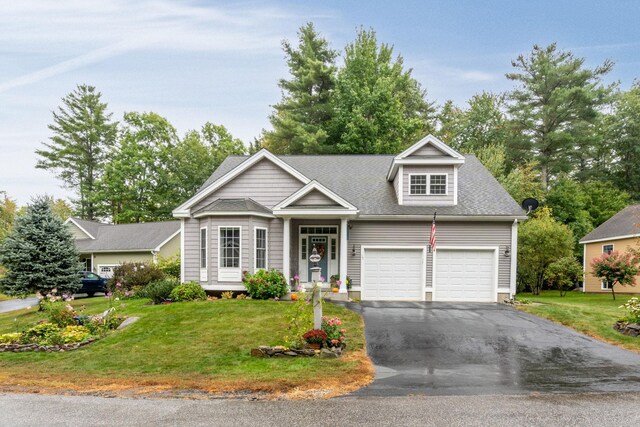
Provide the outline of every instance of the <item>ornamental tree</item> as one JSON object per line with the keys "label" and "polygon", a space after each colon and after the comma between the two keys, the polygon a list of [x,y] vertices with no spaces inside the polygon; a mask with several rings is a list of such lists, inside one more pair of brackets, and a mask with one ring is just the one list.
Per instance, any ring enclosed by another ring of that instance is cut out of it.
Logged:
{"label": "ornamental tree", "polygon": [[614,288],[617,283],[623,286],[635,286],[636,282],[636,276],[639,271],[638,265],[639,261],[638,257],[631,253],[622,253],[614,251],[609,254],[605,253],[595,258],[591,261],[591,265],[594,276],[609,284],[612,294],[613,300],[615,300],[615,293]]}
{"label": "ornamental tree", "polygon": [[50,199],[46,197],[38,197],[28,206],[25,214],[18,217],[12,230],[5,240],[0,245],[0,262],[7,270],[6,274],[0,281],[0,291],[9,295],[23,296],[35,292],[47,293],[56,287],[59,293],[68,292],[74,293],[82,286],[78,274],[82,269],[71,233],[61,220],[52,212]]}
{"label": "ornamental tree", "polygon": [[549,265],[545,273],[545,278],[551,286],[552,285],[557,286],[560,291],[560,295],[564,296],[568,290],[575,286],[578,281],[582,280],[583,276],[583,270],[581,264],[572,256],[561,258]]}

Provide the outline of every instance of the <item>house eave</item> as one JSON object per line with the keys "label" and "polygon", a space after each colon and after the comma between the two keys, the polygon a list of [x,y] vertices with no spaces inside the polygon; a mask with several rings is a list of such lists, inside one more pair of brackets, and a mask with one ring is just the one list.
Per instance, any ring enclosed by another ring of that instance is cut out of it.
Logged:
{"label": "house eave", "polygon": [[635,233],[637,234],[624,235],[614,236],[603,238],[598,239],[582,240],[578,242],[581,244],[597,243],[599,242],[612,241],[626,239],[635,238],[640,237],[640,233]]}
{"label": "house eave", "polygon": [[[246,211],[204,211],[193,215],[193,218],[199,218],[211,216],[221,217],[228,216],[254,216],[268,218],[274,218],[276,217],[272,214],[264,212]],[[189,215],[186,216],[189,217]]]}
{"label": "house eave", "polygon": [[[455,221],[496,222],[513,222],[514,220],[523,221],[529,218],[525,215],[452,215],[437,214],[437,221]],[[425,214],[423,215],[360,215],[357,220],[370,221],[432,221],[432,214]]]}

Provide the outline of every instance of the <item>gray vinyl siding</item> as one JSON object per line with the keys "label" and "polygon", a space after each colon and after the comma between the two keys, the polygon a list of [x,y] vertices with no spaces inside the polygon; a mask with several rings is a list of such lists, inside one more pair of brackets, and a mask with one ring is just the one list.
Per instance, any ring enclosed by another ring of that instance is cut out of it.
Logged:
{"label": "gray vinyl siding", "polygon": [[66,225],[68,229],[76,240],[86,239],[90,239],[90,237],[78,227],[74,224],[72,222],[68,222]]}
{"label": "gray vinyl siding", "polygon": [[309,193],[292,204],[296,206],[336,206],[337,204],[335,201],[320,192],[316,190],[314,190]]}
{"label": "gray vinyl siding", "polygon": [[[454,166],[404,165],[403,169],[403,205],[428,205],[435,202],[441,204],[454,204]],[[447,174],[447,195],[410,195],[410,183],[409,176],[416,174]]]}
{"label": "gray vinyl siding", "polygon": [[421,156],[441,156],[446,154],[429,144],[427,144],[422,147],[410,155]]}
{"label": "gray vinyl siding", "polygon": [[181,249],[184,253],[184,281],[199,281],[199,230],[201,221],[197,219],[185,218],[184,221],[184,248]]}
{"label": "gray vinyl siding", "polygon": [[[349,252],[348,259],[348,274],[351,278],[354,286],[359,286],[361,274],[361,245],[382,246],[427,246],[429,239],[431,222],[427,221],[423,222],[412,222],[390,221],[386,222],[362,221],[353,221],[348,243],[349,251],[355,247],[355,257]],[[498,288],[507,291],[510,284],[510,272],[511,258],[503,256],[506,248],[511,245],[511,222],[443,222],[437,223],[437,246],[499,246],[498,281]],[[431,286],[432,278],[432,255],[428,252],[427,257],[426,279],[427,286]]]}
{"label": "gray vinyl siding", "polygon": [[399,171],[394,178],[393,183],[394,188],[395,192],[398,201],[399,203],[400,197],[400,184],[402,177],[402,176]]}
{"label": "gray vinyl siding", "polygon": [[235,198],[250,198],[266,207],[271,208],[301,188],[304,184],[295,178],[275,164],[268,160],[262,160],[210,195],[201,201],[192,208],[192,213],[220,198],[234,199]]}
{"label": "gray vinyl siding", "polygon": [[282,272],[283,264],[283,221],[280,219],[269,219],[268,244],[268,265],[269,269],[276,269]]}

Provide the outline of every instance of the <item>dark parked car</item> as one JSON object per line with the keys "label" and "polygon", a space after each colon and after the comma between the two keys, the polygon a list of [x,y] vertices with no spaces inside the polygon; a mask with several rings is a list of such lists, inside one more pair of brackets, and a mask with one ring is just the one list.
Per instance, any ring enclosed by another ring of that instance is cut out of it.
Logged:
{"label": "dark parked car", "polygon": [[92,272],[84,271],[80,272],[82,285],[81,289],[78,290],[77,293],[86,293],[89,297],[93,297],[97,291],[98,292],[107,293],[107,279],[100,276]]}

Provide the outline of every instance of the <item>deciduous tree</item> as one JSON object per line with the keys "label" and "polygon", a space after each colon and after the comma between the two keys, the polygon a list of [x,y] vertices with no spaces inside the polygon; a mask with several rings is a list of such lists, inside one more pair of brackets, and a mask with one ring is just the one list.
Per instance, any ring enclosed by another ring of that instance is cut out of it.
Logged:
{"label": "deciduous tree", "polygon": [[636,282],[636,276],[639,272],[638,265],[639,260],[633,253],[621,253],[617,251],[609,253],[604,253],[598,257],[595,257],[591,262],[591,266],[594,276],[608,283],[611,290],[613,299],[615,300],[615,293],[614,288],[618,283],[622,286],[635,286]]}

